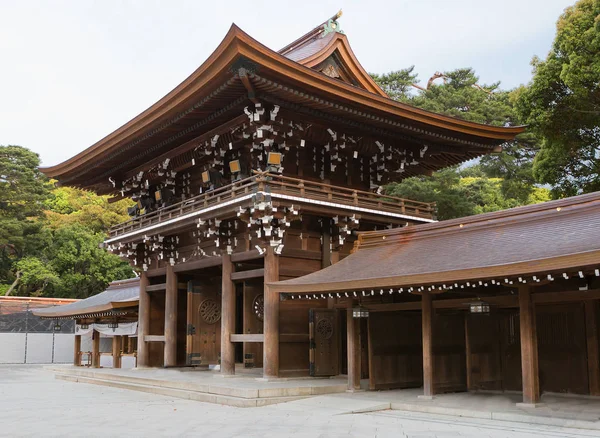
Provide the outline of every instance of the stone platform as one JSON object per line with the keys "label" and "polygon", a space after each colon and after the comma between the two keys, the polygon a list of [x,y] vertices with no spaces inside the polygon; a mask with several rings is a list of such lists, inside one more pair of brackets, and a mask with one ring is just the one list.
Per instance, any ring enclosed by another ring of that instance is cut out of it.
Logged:
{"label": "stone platform", "polygon": [[55,373],[55,377],[62,380],[108,386],[199,401],[239,407],[257,407],[291,401],[317,395],[346,392],[348,382],[343,378],[315,378],[279,379],[264,381],[257,379],[263,374],[258,370],[241,372],[232,377],[222,378],[218,372],[204,369],[181,368],[173,369],[134,369],[90,368],[70,366],[54,366],[46,368]]}

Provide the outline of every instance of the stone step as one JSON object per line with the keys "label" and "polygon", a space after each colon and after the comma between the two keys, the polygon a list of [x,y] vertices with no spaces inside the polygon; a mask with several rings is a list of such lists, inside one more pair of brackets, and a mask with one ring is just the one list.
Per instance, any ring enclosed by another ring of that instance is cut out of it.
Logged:
{"label": "stone step", "polygon": [[204,402],[239,407],[257,407],[264,406],[306,398],[306,396],[289,396],[252,398],[238,397],[230,395],[223,395],[204,392],[196,390],[179,389],[149,384],[136,383],[121,381],[114,379],[106,379],[69,374],[63,374],[56,372],[55,378],[61,380],[73,382],[93,384],[117,388],[132,390],[149,393]]}
{"label": "stone step", "polygon": [[[289,384],[289,380],[285,382],[284,386],[277,386],[265,387],[265,385],[257,385],[253,387],[246,385],[240,385],[238,378],[230,379],[205,379],[201,382],[195,382],[188,380],[167,380],[130,375],[130,374],[108,373],[91,369],[75,367],[67,369],[53,367],[49,369],[58,374],[140,385],[144,385],[169,389],[191,391],[222,396],[231,396],[239,398],[254,399],[288,397],[304,397],[345,392],[346,384],[336,384],[315,386],[304,384],[294,386]],[[206,384],[206,380],[213,381]]]}

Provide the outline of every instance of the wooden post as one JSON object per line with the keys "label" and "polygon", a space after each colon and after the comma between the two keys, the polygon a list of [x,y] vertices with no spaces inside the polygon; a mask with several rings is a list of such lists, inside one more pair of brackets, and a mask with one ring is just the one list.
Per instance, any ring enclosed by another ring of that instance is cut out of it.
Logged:
{"label": "wooden post", "polygon": [[137,367],[148,367],[148,346],[144,339],[149,332],[150,316],[150,298],[146,288],[149,283],[147,274],[144,270],[140,276],[139,305],[138,312],[138,325],[137,348]]}
{"label": "wooden post", "polygon": [[224,254],[222,257],[222,297],[221,320],[221,366],[220,371],[222,375],[231,375],[235,374],[235,344],[231,342],[230,335],[235,333],[236,311],[236,302],[235,287],[234,283],[231,279],[231,275],[233,271],[233,265],[230,255]]}
{"label": "wooden post", "polygon": [[595,396],[600,395],[600,362],[599,345],[598,322],[598,315],[597,311],[598,305],[598,300],[587,300],[584,302],[585,308],[586,332],[587,346],[588,368],[589,391],[591,395]]}
{"label": "wooden post", "polygon": [[469,319],[469,313],[465,313],[464,319],[465,341],[465,348],[466,370],[466,377],[467,391],[472,389],[472,377],[471,373],[472,365],[471,349]]}
{"label": "wooden post", "polygon": [[164,367],[175,367],[177,363],[177,294],[178,294],[177,275],[173,270],[173,266],[169,263],[166,268],[166,282],[165,305],[165,325],[164,334],[165,338],[164,353]]}
{"label": "wooden post", "polygon": [[80,366],[81,364],[80,358],[81,344],[81,335],[75,335],[74,338],[74,350],[73,365],[76,366]]}
{"label": "wooden post", "polygon": [[523,403],[528,404],[534,404],[538,403],[540,399],[537,338],[535,308],[531,298],[531,291],[530,286],[519,286],[520,332],[523,393]]}
{"label": "wooden post", "polygon": [[273,247],[267,246],[266,253],[264,259],[264,280],[265,286],[264,291],[264,341],[263,364],[263,373],[265,378],[278,377],[279,373],[279,294],[272,291],[265,285],[269,282],[275,282],[279,280],[279,258],[275,253]]}
{"label": "wooden post", "polygon": [[112,346],[112,353],[113,363],[112,367],[115,368],[121,368],[121,336],[115,335],[114,337],[113,335]]}
{"label": "wooden post", "polygon": [[93,330],[92,335],[92,367],[95,368],[100,368],[100,332]]}
{"label": "wooden post", "polygon": [[348,391],[355,391],[360,389],[361,371],[361,352],[360,329],[360,321],[353,318],[353,313],[352,308],[347,308],[347,344],[348,366]]}
{"label": "wooden post", "polygon": [[423,358],[423,381],[424,397],[432,397],[434,394],[433,379],[433,354],[432,343],[433,321],[433,317],[432,298],[430,293],[424,290],[421,297],[422,309],[422,336]]}

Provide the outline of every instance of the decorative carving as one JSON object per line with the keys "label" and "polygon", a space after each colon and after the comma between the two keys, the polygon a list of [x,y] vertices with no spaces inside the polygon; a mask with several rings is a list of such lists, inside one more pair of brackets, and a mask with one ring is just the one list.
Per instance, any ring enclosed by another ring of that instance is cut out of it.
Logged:
{"label": "decorative carving", "polygon": [[259,321],[264,321],[264,294],[259,294],[254,298],[253,305],[253,309],[256,316]]}
{"label": "decorative carving", "polygon": [[324,68],[320,71],[324,74],[332,78],[339,78],[341,77],[338,70],[334,65],[330,64]]}
{"label": "decorative carving", "polygon": [[330,319],[328,318],[324,318],[320,320],[319,320],[316,327],[316,332],[324,338],[322,339],[330,339],[333,335],[334,330],[333,325]]}
{"label": "decorative carving", "polygon": [[219,321],[221,317],[221,309],[219,303],[212,299],[207,299],[202,301],[199,307],[199,313],[202,320],[208,324],[213,324]]}

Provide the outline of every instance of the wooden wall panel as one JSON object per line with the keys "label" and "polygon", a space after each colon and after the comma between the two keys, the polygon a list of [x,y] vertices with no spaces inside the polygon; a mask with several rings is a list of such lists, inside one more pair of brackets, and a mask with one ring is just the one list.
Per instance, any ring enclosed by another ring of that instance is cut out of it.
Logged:
{"label": "wooden wall panel", "polygon": [[501,362],[502,372],[502,380],[503,390],[518,391],[522,390],[521,354],[520,333],[520,319],[517,309],[498,312],[500,335]]}
{"label": "wooden wall panel", "polygon": [[473,315],[466,312],[465,321],[466,339],[468,343],[467,371],[469,379],[469,390],[502,390],[502,364],[500,342],[500,327],[499,316],[495,314],[489,315]]}
{"label": "wooden wall panel", "polygon": [[587,344],[585,330],[585,317],[583,303],[575,303],[571,304],[537,306],[536,311],[538,342],[538,350],[540,390],[550,392],[561,392],[583,394],[589,394],[587,359]]}
{"label": "wooden wall panel", "polygon": [[[220,284],[213,284],[206,281],[193,281],[193,292],[191,295],[191,314],[195,333],[189,338],[192,343],[191,353],[200,353],[201,365],[217,364],[219,359],[221,332],[221,320],[220,316],[221,300]],[[214,321],[215,314],[218,314],[218,320]],[[217,311],[213,311],[216,305]]]}
{"label": "wooden wall panel", "polygon": [[422,357],[421,318],[420,312],[383,312],[379,313],[372,313],[368,319],[372,354],[370,371],[374,389],[383,389],[420,387],[423,383]]}
{"label": "wooden wall panel", "polygon": [[467,390],[466,383],[466,353],[464,323],[464,312],[454,313],[439,313],[434,317],[433,332],[433,376],[435,393],[463,391]]}

